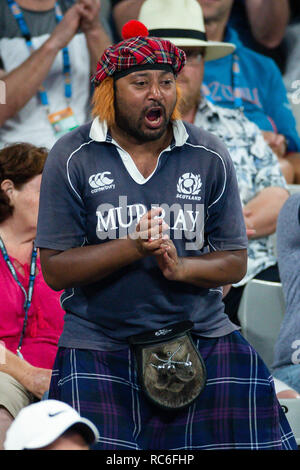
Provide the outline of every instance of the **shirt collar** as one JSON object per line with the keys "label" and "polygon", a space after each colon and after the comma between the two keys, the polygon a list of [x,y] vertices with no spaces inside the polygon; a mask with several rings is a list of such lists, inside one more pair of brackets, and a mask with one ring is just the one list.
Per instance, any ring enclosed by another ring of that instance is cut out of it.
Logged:
{"label": "shirt collar", "polygon": [[[114,143],[111,138],[108,132],[108,127],[106,121],[100,121],[97,116],[93,121],[91,125],[89,136],[92,139],[98,142],[110,142]],[[173,126],[173,133],[174,137],[175,145],[179,147],[184,145],[189,137],[186,128],[181,120],[177,120],[172,122]]]}
{"label": "shirt collar", "polygon": [[108,128],[106,121],[100,121],[97,116],[93,121],[91,125],[89,136],[92,139],[99,142],[104,142],[107,140]]}

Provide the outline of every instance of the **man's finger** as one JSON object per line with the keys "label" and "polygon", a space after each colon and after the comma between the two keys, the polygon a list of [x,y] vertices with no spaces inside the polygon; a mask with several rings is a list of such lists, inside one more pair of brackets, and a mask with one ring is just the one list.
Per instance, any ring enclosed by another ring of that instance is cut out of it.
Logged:
{"label": "man's finger", "polygon": [[166,224],[164,223],[154,227],[153,227],[147,231],[147,238],[152,240],[158,238],[162,238],[162,236],[160,236],[163,232],[168,230],[169,228],[170,227]]}
{"label": "man's finger", "polygon": [[138,225],[139,227],[139,231],[145,231],[155,227],[163,224],[163,219],[158,218],[156,219],[151,218],[151,219],[146,218],[146,219],[143,220],[141,219]]}
{"label": "man's finger", "polygon": [[[158,249],[160,249],[163,242],[162,238],[157,238],[159,239],[152,239],[148,241],[144,242],[144,246],[147,250],[152,252]],[[163,247],[162,249],[164,251],[165,251]]]}
{"label": "man's finger", "polygon": [[162,208],[158,207],[157,207],[150,209],[144,217],[147,216],[148,219],[154,218],[156,216],[162,213]]}

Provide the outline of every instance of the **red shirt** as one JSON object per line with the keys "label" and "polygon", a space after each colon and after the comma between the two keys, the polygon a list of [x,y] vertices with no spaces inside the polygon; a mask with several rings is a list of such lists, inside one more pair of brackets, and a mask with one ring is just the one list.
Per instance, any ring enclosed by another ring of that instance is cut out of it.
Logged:
{"label": "red shirt", "polygon": [[[28,321],[21,349],[24,359],[34,366],[43,368],[52,369],[57,350],[57,344],[63,328],[63,319],[65,311],[61,308],[59,299],[62,292],[53,291],[45,282],[42,273],[39,259],[37,259],[37,268],[38,272],[35,278],[34,288],[32,302],[28,312]],[[15,353],[19,343],[24,320],[24,294],[13,278],[7,265],[0,252],[0,340],[3,341],[6,348]],[[30,266],[29,264],[22,265],[25,275],[24,277],[15,267],[18,277],[27,293],[28,289]],[[15,259],[10,257],[11,262],[14,263]]]}

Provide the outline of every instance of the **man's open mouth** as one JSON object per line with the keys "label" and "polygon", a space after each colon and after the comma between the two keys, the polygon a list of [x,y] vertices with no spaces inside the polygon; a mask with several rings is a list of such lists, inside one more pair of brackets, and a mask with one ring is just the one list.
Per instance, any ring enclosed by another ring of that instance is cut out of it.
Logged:
{"label": "man's open mouth", "polygon": [[155,128],[160,127],[161,124],[163,119],[163,112],[161,107],[154,107],[156,108],[152,108],[146,112],[145,117],[146,123],[148,127]]}

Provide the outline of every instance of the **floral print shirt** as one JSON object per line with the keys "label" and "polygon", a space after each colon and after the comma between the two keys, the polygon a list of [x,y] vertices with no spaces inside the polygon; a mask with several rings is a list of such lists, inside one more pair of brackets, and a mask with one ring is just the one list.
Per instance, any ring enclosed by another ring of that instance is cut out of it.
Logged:
{"label": "floral print shirt", "polygon": [[[233,161],[236,172],[242,205],[244,206],[265,188],[270,187],[281,187],[287,189],[287,184],[281,172],[277,157],[265,141],[259,128],[245,116],[241,110],[222,108],[213,104],[203,98],[198,108],[195,118],[194,124],[219,137],[227,147]],[[248,267],[246,276],[235,286],[243,285],[260,272],[277,263],[272,237],[271,235],[257,239],[250,239],[248,247]]]}

